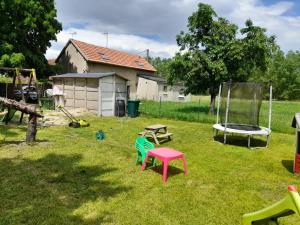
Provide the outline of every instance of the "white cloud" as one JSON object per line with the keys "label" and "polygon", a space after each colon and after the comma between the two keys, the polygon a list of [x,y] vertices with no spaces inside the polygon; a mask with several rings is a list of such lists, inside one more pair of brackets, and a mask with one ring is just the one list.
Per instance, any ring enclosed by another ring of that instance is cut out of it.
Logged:
{"label": "white cloud", "polygon": [[[172,44],[165,43],[142,37],[136,35],[118,34],[108,33],[108,47],[111,48],[137,54],[147,49],[150,49],[150,55],[152,56],[169,57],[173,56],[178,49],[176,44]],[[60,52],[63,47],[72,36],[73,31],[77,33],[72,38],[85,42],[105,47],[106,45],[106,37],[103,33],[89,30],[85,29],[77,29],[71,28],[60,32],[57,36],[57,42],[53,42],[51,48],[47,50],[46,57],[49,58],[56,58]]]}
{"label": "white cloud", "polygon": [[300,17],[294,17],[285,15],[295,4],[291,2],[279,2],[275,4],[269,6],[265,6],[260,3],[260,1],[249,1],[245,0],[240,2],[236,8],[226,17],[232,22],[237,23],[240,27],[243,26],[244,21],[250,17],[254,24],[266,28],[269,35],[276,35],[278,43],[285,52],[291,49],[294,50],[300,50]]}
{"label": "white cloud", "polygon": [[[58,42],[53,43],[53,46],[47,51],[46,58],[51,58],[56,57],[64,45],[71,36],[69,33],[73,31],[77,32],[74,38],[91,43],[103,46],[106,44],[106,39],[102,32],[109,32],[109,47],[132,52],[138,52],[149,48],[153,56],[161,56],[166,57],[173,56],[177,49],[175,37],[180,31],[186,29],[187,19],[197,8],[198,0],[128,0],[125,2],[121,0],[106,1],[90,0],[86,5],[86,1],[76,0],[56,0],[58,11],[58,17],[67,29],[58,34]],[[226,18],[240,27],[243,27],[246,20],[251,18],[255,25],[267,28],[268,35],[276,35],[278,43],[285,52],[289,50],[300,50],[300,16],[289,16],[288,13],[297,3],[289,1],[278,1],[277,3],[266,5],[260,0],[202,0],[202,2],[212,5],[218,15]],[[79,28],[71,24],[85,24]],[[154,36],[159,37],[154,39],[145,37]]]}

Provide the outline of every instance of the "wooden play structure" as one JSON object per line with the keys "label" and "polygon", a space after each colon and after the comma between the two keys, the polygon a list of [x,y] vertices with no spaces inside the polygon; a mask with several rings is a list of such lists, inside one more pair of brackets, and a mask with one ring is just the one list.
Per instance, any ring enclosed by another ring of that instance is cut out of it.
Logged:
{"label": "wooden play structure", "polygon": [[[0,71],[3,71],[7,73],[12,73],[12,84],[10,89],[9,89],[6,97],[9,99],[13,100],[17,100],[15,94],[18,90],[21,96],[21,100],[23,103],[27,103],[30,88],[27,89],[27,92],[23,90],[22,86],[24,85],[30,87],[34,86],[36,90],[37,94],[37,102],[35,107],[39,109],[42,114],[41,106],[41,102],[39,96],[39,90],[37,84],[38,81],[37,78],[35,69],[22,69],[18,68],[0,67]],[[8,108],[7,114],[4,118],[4,121],[6,125],[13,117],[15,115],[13,114],[17,111],[12,108]],[[25,77],[29,77],[28,82],[29,83],[22,83],[22,76]],[[24,114],[22,111],[20,119],[19,123],[20,122],[21,123],[23,119]]]}
{"label": "wooden play structure", "polygon": [[[28,114],[29,116],[28,121],[28,125],[26,137],[26,142],[31,143],[35,141],[37,130],[37,118],[43,118],[41,107],[41,102],[39,98],[38,88],[37,83],[36,73],[35,69],[22,69],[16,68],[0,67],[0,71],[4,71],[7,73],[13,73],[12,80],[12,84],[10,89],[9,89],[6,97],[0,97],[0,103],[2,107],[6,111],[0,112],[0,116],[3,116],[3,121],[6,125],[13,118],[16,111],[20,111],[21,113],[20,120],[20,124],[22,122],[24,114]],[[37,102],[36,104],[27,104],[30,88],[30,87],[34,86],[36,90]],[[23,75],[28,77],[28,73],[29,75],[28,83],[24,83],[21,79]],[[16,95],[16,91],[20,93],[21,97],[21,101],[17,101]],[[29,87],[25,94],[23,88],[23,84]]]}
{"label": "wooden play structure", "polygon": [[37,112],[36,113],[36,109],[34,107],[24,103],[18,102],[14,100],[1,97],[0,98],[0,102],[3,106],[8,108],[8,112],[13,109],[22,112],[22,114],[29,114],[28,125],[26,137],[26,141],[27,143],[31,143],[35,141],[37,130],[37,118],[40,117],[40,118],[44,116]]}

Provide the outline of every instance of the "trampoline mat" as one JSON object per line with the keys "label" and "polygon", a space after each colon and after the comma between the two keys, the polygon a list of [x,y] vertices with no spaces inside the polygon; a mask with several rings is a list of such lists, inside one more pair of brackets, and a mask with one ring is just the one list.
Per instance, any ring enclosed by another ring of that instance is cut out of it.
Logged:
{"label": "trampoline mat", "polygon": [[[261,130],[261,128],[257,126],[242,124],[227,124],[227,128],[239,130],[248,131],[257,131]],[[222,124],[223,127],[225,127],[225,124]]]}

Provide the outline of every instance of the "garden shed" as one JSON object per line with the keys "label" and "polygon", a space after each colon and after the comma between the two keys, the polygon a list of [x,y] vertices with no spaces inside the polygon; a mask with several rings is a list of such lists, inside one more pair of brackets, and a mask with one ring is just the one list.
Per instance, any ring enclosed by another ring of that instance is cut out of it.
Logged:
{"label": "garden shed", "polygon": [[99,115],[104,116],[110,116],[119,115],[121,116],[125,114],[125,107],[127,103],[127,93],[126,88],[127,80],[113,72],[107,73],[69,73],[60,75],[52,76],[53,86],[53,90],[58,90],[62,93],[64,105],[65,108],[69,109],[84,108]]}

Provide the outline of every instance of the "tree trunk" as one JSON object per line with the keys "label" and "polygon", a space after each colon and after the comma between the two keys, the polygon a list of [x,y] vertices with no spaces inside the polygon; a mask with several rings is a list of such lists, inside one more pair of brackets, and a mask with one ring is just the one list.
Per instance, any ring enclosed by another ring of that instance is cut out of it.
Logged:
{"label": "tree trunk", "polygon": [[29,115],[28,124],[26,138],[27,145],[28,144],[35,142],[37,130],[36,127],[37,129],[37,117],[35,115],[31,114]]}
{"label": "tree trunk", "polygon": [[215,105],[216,95],[215,94],[211,94],[210,105],[209,113],[212,114],[216,113],[215,112]]}
{"label": "tree trunk", "polygon": [[25,113],[26,114],[31,114],[36,116],[37,117],[44,117],[41,114],[35,111],[35,108],[27,104],[19,102],[16,101],[11,99],[0,97],[0,101],[4,107],[11,108],[13,108],[20,111]]}
{"label": "tree trunk", "polygon": [[0,97],[0,102],[1,104],[9,109],[15,109],[21,111],[23,116],[23,113],[29,114],[28,124],[26,136],[26,142],[29,144],[35,142],[37,130],[37,117],[43,117],[40,113],[36,112],[35,108],[27,104],[19,102],[6,98],[4,98]]}

